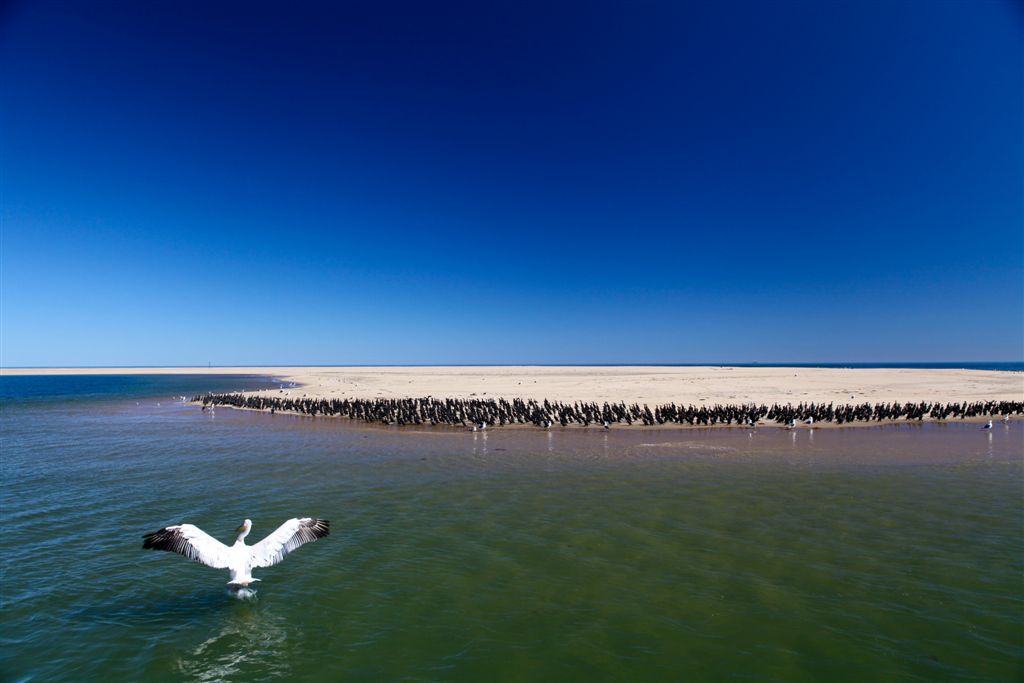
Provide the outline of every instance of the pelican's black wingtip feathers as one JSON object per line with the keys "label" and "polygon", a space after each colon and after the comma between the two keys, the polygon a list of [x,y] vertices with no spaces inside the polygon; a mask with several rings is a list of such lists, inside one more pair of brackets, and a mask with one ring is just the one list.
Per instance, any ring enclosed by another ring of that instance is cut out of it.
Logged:
{"label": "pelican's black wingtip feathers", "polygon": [[174,552],[180,552],[180,547],[183,540],[179,532],[180,526],[164,527],[157,531],[149,533],[144,535],[143,549],[164,550]]}
{"label": "pelican's black wingtip feathers", "polygon": [[148,533],[143,536],[143,549],[161,549],[160,546],[166,539],[169,534],[167,528],[161,528],[163,529]]}
{"label": "pelican's black wingtip feathers", "polygon": [[312,535],[314,540],[328,536],[330,532],[330,520],[313,518],[305,522],[304,525]]}

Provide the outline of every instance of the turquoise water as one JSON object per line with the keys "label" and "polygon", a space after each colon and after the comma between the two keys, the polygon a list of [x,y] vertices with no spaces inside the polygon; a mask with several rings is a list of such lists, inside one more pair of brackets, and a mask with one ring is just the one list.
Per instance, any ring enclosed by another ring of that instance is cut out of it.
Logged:
{"label": "turquoise water", "polygon": [[[1024,439],[1021,421],[983,432],[975,425],[903,425],[791,433],[780,430],[459,431],[372,429],[338,421],[221,410],[212,415],[170,400],[176,395],[255,386],[258,378],[1,378],[0,558],[0,679],[14,681],[342,681],[710,681],[1011,681],[1024,677]],[[223,588],[228,576],[168,553],[141,551],[141,535],[167,524],[189,520],[225,542],[243,518],[253,519],[252,543],[295,514],[331,518],[332,536],[298,550],[281,565],[256,572],[263,581],[254,600],[235,600]]]}

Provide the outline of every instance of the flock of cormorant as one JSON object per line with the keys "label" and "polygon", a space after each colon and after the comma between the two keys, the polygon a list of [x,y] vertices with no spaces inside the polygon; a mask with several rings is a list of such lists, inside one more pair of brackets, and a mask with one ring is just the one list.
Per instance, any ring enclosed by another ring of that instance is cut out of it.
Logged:
{"label": "flock of cormorant", "polygon": [[844,423],[894,420],[953,419],[1024,414],[1024,401],[995,401],[952,403],[892,403],[860,404],[807,403],[765,406],[754,404],[701,406],[668,404],[651,408],[640,404],[580,402],[568,403],[527,399],[437,399],[432,397],[391,399],[340,399],[275,397],[237,393],[211,393],[194,397],[193,401],[202,405],[204,411],[211,406],[226,406],[274,412],[279,411],[314,416],[337,416],[385,425],[439,425],[460,426],[475,430],[493,426],[528,424],[543,428],[572,425],[609,427],[613,424],[642,425],[648,426],[674,424],[698,426],[735,425],[752,427],[760,423],[771,422],[793,428],[798,422],[811,425],[817,422]]}

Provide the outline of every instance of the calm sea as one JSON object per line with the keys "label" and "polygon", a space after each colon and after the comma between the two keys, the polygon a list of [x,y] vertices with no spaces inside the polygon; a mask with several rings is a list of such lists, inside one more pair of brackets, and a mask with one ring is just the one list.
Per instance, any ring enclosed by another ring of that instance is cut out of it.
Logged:
{"label": "calm sea", "polygon": [[[262,386],[259,377],[0,377],[0,572],[0,681],[1021,681],[1024,668],[1024,425],[910,425],[790,432],[775,429],[695,431],[461,431],[369,428],[338,421],[225,410],[207,414],[174,400],[184,394]],[[296,514],[332,519],[333,535],[256,574],[264,579],[254,600],[235,600],[224,590],[227,575],[164,553],[141,550],[141,535],[167,524],[189,520],[224,541],[246,516],[254,521],[253,542]]]}

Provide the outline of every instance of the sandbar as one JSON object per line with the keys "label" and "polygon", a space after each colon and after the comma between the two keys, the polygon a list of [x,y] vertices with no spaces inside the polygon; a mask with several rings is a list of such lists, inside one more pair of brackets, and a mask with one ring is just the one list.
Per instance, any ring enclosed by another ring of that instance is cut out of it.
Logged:
{"label": "sandbar", "polygon": [[0,376],[32,375],[167,374],[264,375],[276,378],[285,387],[256,393],[336,399],[410,398],[432,396],[436,398],[518,398],[539,400],[638,403],[653,406],[665,404],[761,404],[838,403],[925,402],[1024,401],[1024,372],[1010,371],[939,369],[687,366],[457,366],[403,367],[399,366],[269,367],[240,367],[122,368],[0,368]]}

